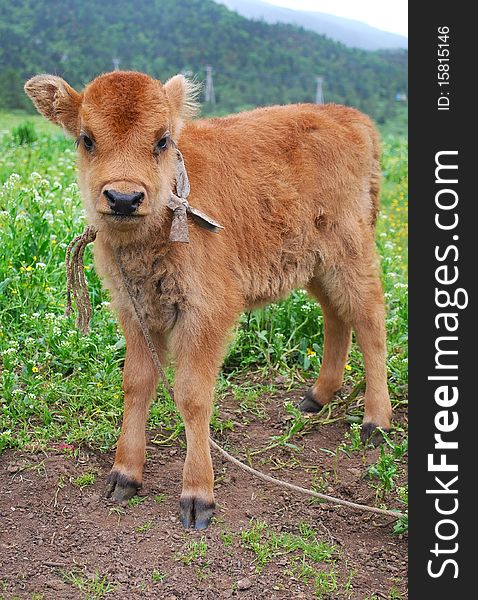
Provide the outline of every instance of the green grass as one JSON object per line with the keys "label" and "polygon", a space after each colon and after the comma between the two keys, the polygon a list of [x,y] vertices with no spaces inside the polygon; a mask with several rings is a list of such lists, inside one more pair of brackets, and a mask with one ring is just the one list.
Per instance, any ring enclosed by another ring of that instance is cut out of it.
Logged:
{"label": "green grass", "polygon": [[21,110],[10,111],[0,110],[0,137],[6,134],[11,134],[13,129],[27,122],[31,122],[34,126],[37,132],[44,134],[51,134],[56,136],[61,135],[59,128],[35,112],[27,113]]}
{"label": "green grass", "polygon": [[228,547],[232,545],[234,541],[234,533],[230,531],[221,531],[220,536],[220,538],[223,543],[226,547]]}
{"label": "green grass", "polygon": [[148,496],[140,496],[136,495],[134,496],[128,500],[127,505],[130,508],[138,506],[144,502],[148,499]]}
{"label": "green grass", "polygon": [[[380,454],[375,462],[366,467],[366,454],[368,447],[363,446],[360,439],[360,425],[353,423],[350,428],[344,435],[342,442],[338,445],[335,455],[335,481],[339,482],[338,469],[338,461],[341,455],[349,457],[355,453],[362,453],[363,466],[363,476],[376,493],[376,505],[383,508],[387,508],[387,502],[392,498],[402,504],[406,512],[408,504],[408,486],[397,486],[397,481],[402,475],[406,475],[408,447],[408,437],[404,431],[398,427],[390,434],[381,431],[383,442],[380,447]],[[408,530],[408,515],[406,514],[394,524],[394,532],[398,534],[403,533]]]}
{"label": "green grass", "polygon": [[86,487],[92,485],[95,481],[97,477],[96,473],[88,472],[85,473],[71,480],[74,485],[76,485],[81,488]]}
{"label": "green grass", "polygon": [[295,450],[299,450],[297,444],[291,442],[291,439],[295,436],[299,435],[311,425],[312,420],[290,402],[285,402],[285,411],[289,414],[291,418],[282,434],[272,436],[268,445],[256,451],[250,452],[250,456],[272,450],[277,447],[283,447]]}
{"label": "green grass", "polygon": [[265,522],[252,520],[250,528],[241,531],[241,542],[242,546],[252,551],[255,556],[256,572],[260,573],[269,562],[282,555],[293,554],[303,561],[309,560],[315,563],[331,562],[335,553],[335,547],[319,539],[316,531],[304,522],[299,525],[297,534],[286,532],[277,533],[267,527]]}
{"label": "green grass", "polygon": [[[90,248],[85,253],[86,274],[94,311],[91,335],[83,336],[75,329],[74,320],[63,315],[65,304],[65,250],[72,237],[83,229],[85,223],[75,173],[75,143],[35,116],[26,118],[17,114],[0,114],[0,452],[7,448],[41,449],[58,443],[72,451],[84,444],[103,450],[110,449],[117,440],[122,412],[121,367],[124,359],[125,343],[115,318],[108,308],[108,298],[94,272]],[[286,374],[291,381],[313,377],[320,367],[323,343],[323,322],[319,306],[301,290],[297,290],[287,300],[243,315],[225,361],[220,393],[231,390],[247,419],[266,417],[261,398],[273,388],[259,384],[231,386],[229,380],[241,373],[259,372],[266,377],[279,373]],[[389,136],[384,139],[382,209],[377,228],[377,244],[382,260],[383,282],[387,304],[388,370],[392,403],[396,406],[406,405],[407,398],[407,146],[403,139]],[[161,389],[149,416],[149,427],[157,431],[152,443],[169,446],[183,431],[183,426],[173,403]],[[363,361],[357,346],[353,344],[345,374],[345,385],[358,390],[364,378]],[[299,415],[293,415],[285,431],[270,442],[273,446],[292,444],[307,430]],[[213,432],[225,432],[233,427],[232,421],[223,421],[216,410],[212,422]],[[26,119],[34,125],[24,126]]]}
{"label": "green grass", "polygon": [[35,127],[34,123],[31,121],[27,121],[20,124],[12,129],[12,137],[15,144],[20,145],[27,145],[37,141],[38,137]]}
{"label": "green grass", "polygon": [[361,429],[360,425],[356,423],[352,423],[349,430],[344,434],[344,438],[342,442],[337,449],[338,452],[342,452],[348,456],[350,455],[350,453],[362,451],[363,447],[360,435]]}
{"label": "green grass", "polygon": [[398,535],[402,534],[408,531],[408,483],[407,485],[397,488],[397,494],[400,501],[404,506],[404,510],[406,511],[405,515],[395,522],[393,529],[394,533]]}
{"label": "green grass", "polygon": [[350,597],[352,585],[353,573],[349,573],[346,581],[341,581],[336,571],[335,564],[339,556],[339,552],[337,548],[328,542],[321,540],[317,531],[306,523],[300,523],[296,532],[277,532],[267,526],[265,522],[251,520],[250,527],[240,532],[241,545],[253,553],[256,573],[262,573],[269,563],[281,558],[283,564],[285,558],[284,574],[306,584],[313,583],[315,598],[327,598],[333,592],[341,590],[345,598]]}
{"label": "green grass", "polygon": [[149,531],[154,525],[153,521],[151,520],[144,523],[145,524],[136,527],[135,530],[138,533],[145,533]]}
{"label": "green grass", "polygon": [[88,575],[78,569],[69,571],[65,570],[61,572],[62,577],[65,582],[76,588],[85,595],[85,598],[92,600],[101,600],[107,594],[114,592],[116,586],[112,582],[108,581],[108,575],[101,576],[97,570],[93,575]]}
{"label": "green grass", "polygon": [[208,547],[207,544],[206,539],[203,535],[198,541],[194,540],[190,541],[183,552],[177,553],[176,560],[183,562],[187,566],[188,566],[197,561],[200,561],[206,557]]}
{"label": "green grass", "polygon": [[156,569],[152,572],[151,578],[154,583],[161,583],[166,579],[167,575],[161,571]]}
{"label": "green grass", "polygon": [[371,465],[368,469],[368,474],[371,479],[376,479],[377,498],[383,499],[395,486],[395,481],[399,473],[399,464],[401,459],[407,451],[408,447],[408,438],[405,438],[402,443],[396,444],[390,441],[390,438],[384,434],[388,441],[391,451],[383,444],[380,448],[380,455],[375,464]]}
{"label": "green grass", "polygon": [[274,391],[274,387],[270,385],[252,385],[248,386],[226,383],[226,388],[230,393],[231,391],[234,398],[242,412],[258,419],[262,420],[266,418],[266,413],[264,405],[261,401],[261,397]]}

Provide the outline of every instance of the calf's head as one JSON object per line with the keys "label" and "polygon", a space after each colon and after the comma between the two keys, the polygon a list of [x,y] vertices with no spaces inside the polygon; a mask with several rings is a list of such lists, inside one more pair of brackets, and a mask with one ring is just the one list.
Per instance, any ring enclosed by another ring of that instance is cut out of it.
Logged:
{"label": "calf's head", "polygon": [[80,94],[59,77],[48,75],[35,76],[25,84],[25,90],[40,113],[63,129],[77,140],[79,182],[90,224],[103,231],[110,237],[140,237],[163,210],[174,181],[177,161],[174,145],[185,121],[193,116],[196,110],[195,87],[181,75],[175,76],[164,84],[142,73],[117,71],[98,76]]}

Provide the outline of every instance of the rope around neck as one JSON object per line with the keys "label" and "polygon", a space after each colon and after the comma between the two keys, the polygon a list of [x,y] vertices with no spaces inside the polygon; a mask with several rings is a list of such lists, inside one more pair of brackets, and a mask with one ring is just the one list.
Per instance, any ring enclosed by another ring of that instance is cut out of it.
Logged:
{"label": "rope around neck", "polygon": [[69,316],[72,310],[72,297],[74,298],[77,308],[76,326],[83,334],[88,334],[90,330],[90,325],[92,313],[92,309],[85,278],[83,264],[83,257],[85,249],[88,244],[96,239],[97,232],[95,228],[91,227],[87,227],[82,234],[75,237],[70,243],[67,249],[65,259],[67,282],[67,297],[65,315]]}
{"label": "rope around neck", "polygon": [[194,208],[189,204],[188,199],[190,192],[190,187],[189,180],[182,153],[174,141],[172,143],[176,153],[177,158],[176,173],[176,194],[171,192],[166,205],[172,210],[173,214],[169,238],[169,241],[176,242],[189,243],[189,234],[187,217],[188,213],[195,221],[198,225],[215,233],[219,233],[220,230],[225,228],[200,210]]}
{"label": "rope around neck", "polygon": [[[66,315],[70,314],[72,294],[77,305],[78,313],[76,324],[84,333],[88,333],[92,310],[85,279],[82,262],[85,246],[96,239],[96,230],[88,226],[81,235],[75,237],[68,247],[66,255],[67,287],[67,302]],[[209,444],[227,460],[257,478],[280,487],[316,498],[324,502],[344,506],[351,509],[372,513],[397,519],[406,515],[402,512],[383,509],[348,501],[311,490],[269,476],[245,464],[227,452],[210,437]],[[131,301],[136,316],[154,365],[160,375],[164,387],[174,403],[174,391],[162,366],[144,318],[140,304],[125,270],[122,258],[122,249],[118,249],[115,253],[115,260],[125,288]]]}

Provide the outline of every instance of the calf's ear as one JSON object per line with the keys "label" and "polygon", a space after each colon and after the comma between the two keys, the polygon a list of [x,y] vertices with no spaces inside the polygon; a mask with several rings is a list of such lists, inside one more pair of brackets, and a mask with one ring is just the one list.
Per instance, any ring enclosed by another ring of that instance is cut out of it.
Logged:
{"label": "calf's ear", "polygon": [[61,126],[69,134],[76,137],[79,135],[79,110],[81,103],[81,95],[77,92],[67,83],[59,77],[45,74],[36,76],[27,81],[24,87],[26,93],[30,98],[37,109],[41,114],[54,123]]}
{"label": "calf's ear", "polygon": [[199,107],[198,96],[200,91],[201,85],[188,79],[180,74],[171,78],[164,84],[163,89],[166,94],[170,106],[172,121],[172,132],[173,138],[177,137],[185,121],[189,120],[199,112]]}

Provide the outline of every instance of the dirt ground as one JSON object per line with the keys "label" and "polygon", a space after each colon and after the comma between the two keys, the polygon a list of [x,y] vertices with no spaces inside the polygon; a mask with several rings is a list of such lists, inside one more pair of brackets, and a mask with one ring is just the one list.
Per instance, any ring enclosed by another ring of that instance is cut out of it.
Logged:
{"label": "dirt ground", "polygon": [[[334,547],[335,571],[340,586],[321,597],[327,600],[378,598],[407,598],[407,538],[393,534],[391,519],[322,504],[254,479],[213,453],[216,481],[216,519],[206,532],[184,531],[178,519],[178,501],[185,448],[182,438],[167,447],[151,444],[156,432],[150,432],[141,503],[119,510],[102,496],[106,478],[113,461],[113,453],[103,454],[84,448],[74,456],[59,448],[40,453],[8,451],[0,455],[0,598],[73,599],[82,598],[198,600],[234,598],[280,600],[316,598],[313,585],[292,572],[293,554],[279,553],[258,574],[253,551],[241,544],[241,531],[250,528],[252,518],[265,522],[271,531],[297,533],[300,522],[312,526],[323,541]],[[365,466],[359,453],[333,455],[349,426],[343,419],[327,425],[315,425],[304,437],[292,439],[302,450],[280,447],[253,457],[252,466],[307,488],[319,482],[321,491],[361,503],[374,504],[376,494],[365,478],[366,465],[377,460],[379,449],[367,451]],[[300,392],[282,390],[262,399],[265,412],[262,418],[246,415],[229,396],[220,403],[221,418],[233,420],[235,429],[215,438],[242,459],[246,450],[265,447],[272,436],[281,432],[290,416],[284,409],[284,400],[298,401]],[[191,540],[207,544],[206,553],[186,562]],[[82,488],[74,480],[86,473],[97,473],[96,481]],[[391,501],[388,508],[402,508]]]}

